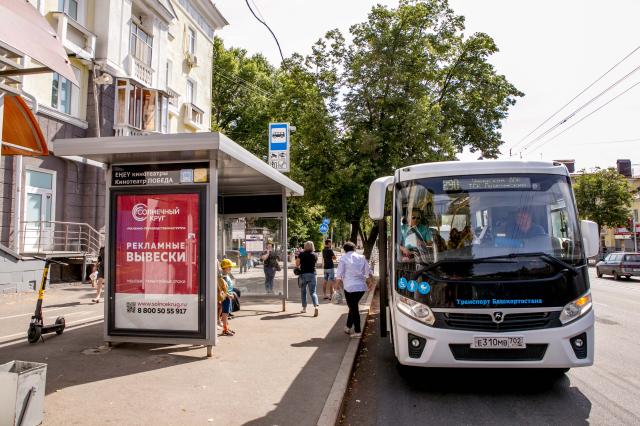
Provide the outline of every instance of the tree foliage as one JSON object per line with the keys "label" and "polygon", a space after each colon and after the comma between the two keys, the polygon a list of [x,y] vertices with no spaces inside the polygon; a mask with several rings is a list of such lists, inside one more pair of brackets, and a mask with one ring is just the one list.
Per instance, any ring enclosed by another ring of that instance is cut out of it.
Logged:
{"label": "tree foliage", "polygon": [[625,178],[615,168],[599,169],[593,173],[584,173],[576,177],[573,188],[580,218],[595,221],[598,225],[600,230],[601,226],[611,227],[621,227],[626,225],[631,213],[630,209],[633,199],[634,190]]}
{"label": "tree foliage", "polygon": [[[501,140],[501,120],[507,116],[508,109],[522,93],[495,71],[487,59],[498,50],[493,40],[487,34],[479,33],[464,37],[464,18],[456,15],[445,0],[401,0],[398,8],[374,7],[365,22],[351,26],[352,42],[348,44],[338,30],[331,31],[314,46],[313,53],[308,59],[309,69],[313,71],[331,112],[341,125],[341,134],[335,145],[329,184],[322,198],[332,213],[353,222],[355,234],[366,207],[368,187],[373,179],[393,173],[397,168],[411,164],[454,159],[464,148],[482,152],[486,158],[496,157]],[[373,238],[365,238],[370,249]],[[371,237],[375,236],[377,228],[373,227]]]}
{"label": "tree foliage", "polygon": [[487,59],[498,50],[492,38],[482,33],[464,36],[464,17],[456,15],[445,0],[401,0],[397,8],[373,7],[366,21],[351,27],[352,41],[348,42],[338,29],[330,31],[313,46],[312,53],[305,58],[296,54],[286,60],[280,68],[272,68],[260,54],[250,57],[242,49],[225,49],[218,39],[215,44],[212,112],[213,128],[222,131],[256,155],[266,155],[267,123],[271,121],[287,121],[298,128],[292,136],[292,170],[289,176],[304,185],[306,196],[291,211],[290,227],[296,236],[310,235],[299,219],[312,217],[317,206],[333,219],[351,223],[351,239],[361,236],[368,255],[377,234],[377,227],[365,222],[369,184],[376,178],[391,174],[398,168],[410,164],[454,159],[464,148],[482,152],[487,159],[497,156],[501,138],[501,121],[521,93],[503,76],[498,74]]}

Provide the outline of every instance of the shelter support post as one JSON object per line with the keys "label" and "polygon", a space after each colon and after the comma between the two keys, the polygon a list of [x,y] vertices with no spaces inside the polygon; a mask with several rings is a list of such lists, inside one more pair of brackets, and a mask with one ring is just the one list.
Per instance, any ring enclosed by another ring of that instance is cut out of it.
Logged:
{"label": "shelter support post", "polygon": [[[207,316],[206,324],[207,330],[207,337],[213,340],[213,345],[217,345],[217,317],[218,319],[217,288],[218,282],[217,278],[218,254],[218,220],[220,219],[218,213],[218,164],[216,159],[211,159],[209,163],[210,181],[208,191],[209,198],[207,212],[206,224],[208,237],[206,241],[208,257],[208,266],[206,276],[206,296],[212,306],[207,310],[213,314]],[[211,357],[211,344],[207,348],[207,357]]]}
{"label": "shelter support post", "polygon": [[288,298],[288,230],[288,220],[287,203],[287,199],[286,188],[283,188],[282,195],[282,231],[283,245],[285,250],[283,258],[284,258],[283,262],[284,266],[283,271],[283,277],[284,281],[283,286],[283,294],[284,292],[282,311],[286,311],[286,301]]}

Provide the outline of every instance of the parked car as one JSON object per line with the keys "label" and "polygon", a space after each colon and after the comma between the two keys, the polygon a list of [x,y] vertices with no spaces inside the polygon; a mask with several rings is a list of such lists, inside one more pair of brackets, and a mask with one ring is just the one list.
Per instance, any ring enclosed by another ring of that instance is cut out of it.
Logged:
{"label": "parked car", "polygon": [[622,275],[628,279],[632,276],[640,276],[640,253],[620,252],[615,252],[607,255],[604,260],[597,263],[596,266],[596,274],[599,278],[606,274],[607,275],[612,275],[615,280],[619,280]]}

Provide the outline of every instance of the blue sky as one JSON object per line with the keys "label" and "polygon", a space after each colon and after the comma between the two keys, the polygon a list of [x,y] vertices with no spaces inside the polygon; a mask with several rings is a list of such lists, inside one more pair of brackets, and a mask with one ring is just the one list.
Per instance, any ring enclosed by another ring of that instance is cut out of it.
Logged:
{"label": "blue sky", "polygon": [[[501,51],[490,59],[499,73],[503,74],[525,94],[511,110],[509,117],[503,123],[504,157],[508,158],[509,149],[617,62],[640,45],[640,34],[637,30],[637,20],[640,15],[640,2],[633,0],[539,0],[535,1],[483,0],[450,0],[451,7],[466,18],[467,33],[484,32],[493,37]],[[640,49],[624,62],[512,151],[528,159],[575,159],[578,168],[614,166],[617,158],[630,158],[633,163],[640,163],[640,84],[596,112],[592,112],[640,80],[640,69],[576,114],[555,130],[523,150],[524,146],[542,132],[569,115],[616,81],[640,66]],[[395,7],[398,1],[332,0],[315,1],[301,0],[252,0],[258,10],[278,37],[285,56],[295,52],[306,54],[314,42],[328,30],[337,27],[346,34],[350,25],[365,20],[369,10],[376,2]],[[251,53],[260,52],[276,65],[280,62],[277,46],[265,28],[252,17],[243,0],[220,0],[215,3],[231,24],[219,33],[226,45],[245,48]],[[574,124],[565,133],[542,145],[546,140]],[[465,159],[478,157],[464,154]]]}

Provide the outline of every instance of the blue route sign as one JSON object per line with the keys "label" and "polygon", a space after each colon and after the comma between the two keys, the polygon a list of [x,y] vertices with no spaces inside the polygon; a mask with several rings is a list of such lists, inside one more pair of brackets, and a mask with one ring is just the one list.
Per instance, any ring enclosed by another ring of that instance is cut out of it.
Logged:
{"label": "blue route sign", "polygon": [[288,151],[289,147],[289,123],[269,123],[269,147],[270,151]]}
{"label": "blue route sign", "polygon": [[327,233],[329,228],[328,225],[327,225],[323,223],[323,224],[320,225],[319,230],[320,232],[324,234]]}

